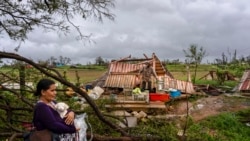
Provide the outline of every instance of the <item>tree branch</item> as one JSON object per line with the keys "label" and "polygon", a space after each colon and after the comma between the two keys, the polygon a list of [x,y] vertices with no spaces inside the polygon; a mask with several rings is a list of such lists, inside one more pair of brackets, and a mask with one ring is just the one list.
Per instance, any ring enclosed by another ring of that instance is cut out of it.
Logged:
{"label": "tree branch", "polygon": [[88,95],[88,94],[80,89],[80,88],[69,82],[63,78],[59,77],[56,75],[49,72],[39,65],[28,59],[24,57],[20,56],[17,54],[4,52],[0,52],[0,58],[17,59],[15,60],[23,61],[31,65],[35,68],[37,69],[46,75],[56,80],[69,87],[70,87],[77,93],[84,97],[85,99],[94,111],[98,118],[103,122],[108,125],[113,129],[119,132],[123,135],[125,136],[129,136],[129,134],[125,132],[122,128],[116,125],[105,118],[99,110],[97,106],[93,101]]}

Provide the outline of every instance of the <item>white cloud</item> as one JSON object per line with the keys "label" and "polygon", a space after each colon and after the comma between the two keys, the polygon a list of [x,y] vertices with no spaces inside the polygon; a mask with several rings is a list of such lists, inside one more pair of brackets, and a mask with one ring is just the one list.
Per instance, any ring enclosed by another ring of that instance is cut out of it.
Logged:
{"label": "white cloud", "polygon": [[[236,49],[239,56],[243,55],[246,56],[250,55],[248,47],[250,43],[249,37],[250,35],[250,1],[246,0],[184,0],[145,0],[141,1],[129,0],[120,0],[116,2],[116,7],[112,11],[116,16],[115,21],[110,21],[105,19],[103,23],[99,23],[93,20],[86,21],[77,17],[74,22],[81,27],[82,32],[86,35],[92,34],[92,38],[96,43],[81,42],[76,40],[77,33],[74,29],[67,36],[61,35],[59,37],[57,32],[44,32],[38,29],[28,35],[29,39],[23,43],[18,53],[28,58],[41,59],[47,59],[52,56],[61,56],[70,57],[74,63],[83,63],[92,62],[99,56],[107,60],[123,58],[131,54],[134,57],[143,57],[144,53],[151,57],[153,51],[162,60],[167,59],[171,60],[179,58],[184,61],[184,56],[183,49],[187,49],[193,43],[205,48],[209,56],[204,59],[212,61],[216,58],[221,58],[222,52],[227,53],[229,49],[232,53]],[[6,38],[0,38],[0,45],[3,51],[13,51],[18,44],[18,42],[11,41]]]}

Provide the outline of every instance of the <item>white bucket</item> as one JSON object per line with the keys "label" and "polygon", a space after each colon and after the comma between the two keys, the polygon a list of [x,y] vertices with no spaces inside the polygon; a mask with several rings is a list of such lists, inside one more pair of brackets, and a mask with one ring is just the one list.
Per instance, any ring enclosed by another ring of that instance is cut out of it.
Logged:
{"label": "white bucket", "polygon": [[158,80],[157,85],[158,83],[158,90],[160,90],[164,89],[164,81],[162,80]]}

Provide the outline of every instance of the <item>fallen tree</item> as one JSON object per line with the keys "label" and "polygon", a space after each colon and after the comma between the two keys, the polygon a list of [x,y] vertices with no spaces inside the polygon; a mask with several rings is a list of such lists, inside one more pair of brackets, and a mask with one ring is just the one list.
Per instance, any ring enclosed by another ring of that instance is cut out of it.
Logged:
{"label": "fallen tree", "polygon": [[[100,120],[108,125],[115,130],[116,130],[125,136],[129,136],[127,135],[129,134],[122,130],[122,128],[105,119],[105,118],[99,110],[95,103],[93,101],[88,95],[87,93],[83,91],[78,87],[66,80],[59,72],[54,69],[49,68],[45,66],[42,66],[24,57],[20,56],[16,54],[4,52],[0,52],[0,57],[3,58],[14,59],[20,61],[22,61],[31,65],[45,75],[50,77],[64,85],[70,87],[77,93],[84,97],[86,101],[93,109],[93,110],[97,116]],[[7,90],[3,85],[2,87],[3,89]],[[48,70],[52,70],[54,73],[48,71]]]}

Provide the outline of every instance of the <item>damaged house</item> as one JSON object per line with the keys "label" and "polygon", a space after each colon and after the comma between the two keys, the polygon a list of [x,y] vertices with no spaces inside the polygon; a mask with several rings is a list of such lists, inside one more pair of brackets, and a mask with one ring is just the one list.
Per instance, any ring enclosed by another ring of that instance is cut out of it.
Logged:
{"label": "damaged house", "polygon": [[108,71],[101,77],[95,82],[94,81],[93,85],[102,87],[108,89],[112,89],[116,88],[124,90],[124,89],[128,89],[132,90],[135,86],[139,71],[144,65],[147,62],[151,63],[153,68],[156,73],[158,80],[161,80],[161,83],[155,81],[157,80],[153,79],[152,80],[152,87],[157,89],[156,90],[164,89],[168,89],[171,88],[180,90],[183,93],[193,93],[194,91],[193,84],[190,82],[175,79],[173,76],[162,63],[158,57],[153,53],[151,57],[149,57],[144,54],[145,58],[138,59],[136,58],[131,58],[131,56],[126,57],[122,59],[112,61],[109,65]]}

